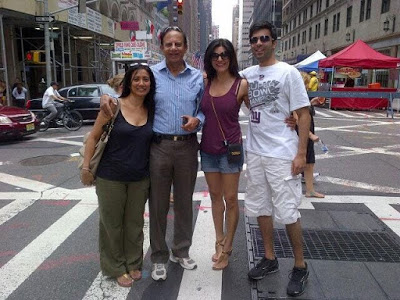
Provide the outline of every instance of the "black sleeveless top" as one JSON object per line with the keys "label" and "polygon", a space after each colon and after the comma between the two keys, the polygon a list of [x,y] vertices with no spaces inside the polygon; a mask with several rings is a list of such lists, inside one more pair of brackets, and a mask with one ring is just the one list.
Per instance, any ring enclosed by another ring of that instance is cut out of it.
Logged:
{"label": "black sleeveless top", "polygon": [[153,134],[152,127],[149,116],[146,124],[142,126],[135,126],[128,123],[125,119],[120,111],[117,116],[107,144],[97,170],[96,176],[109,180],[120,181],[138,181],[149,176],[149,166],[150,146]]}

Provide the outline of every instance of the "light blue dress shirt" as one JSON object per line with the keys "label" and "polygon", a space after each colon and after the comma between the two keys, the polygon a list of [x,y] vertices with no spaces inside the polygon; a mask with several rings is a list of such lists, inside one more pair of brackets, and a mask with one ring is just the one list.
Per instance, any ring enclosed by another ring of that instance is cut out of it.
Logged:
{"label": "light blue dress shirt", "polygon": [[185,69],[176,77],[168,70],[165,59],[163,61],[151,67],[155,77],[156,82],[155,107],[155,113],[153,127],[153,131],[157,133],[175,135],[184,135],[189,133],[181,128],[183,115],[188,115],[196,117],[200,120],[200,125],[196,131],[199,130],[204,122],[204,115],[200,110],[200,103],[204,90],[204,86],[202,73],[198,70],[185,63]]}

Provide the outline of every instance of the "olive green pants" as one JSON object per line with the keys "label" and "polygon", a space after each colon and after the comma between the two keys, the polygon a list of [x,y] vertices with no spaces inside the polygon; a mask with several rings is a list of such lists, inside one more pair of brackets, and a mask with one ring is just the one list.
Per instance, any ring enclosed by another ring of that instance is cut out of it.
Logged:
{"label": "olive green pants", "polygon": [[143,243],[144,237],[143,233],[145,204],[149,195],[149,189],[150,183],[149,178],[134,182],[124,182],[107,180],[97,177],[96,180],[96,191],[98,198],[100,219],[99,217],[99,238],[100,266],[104,275],[114,277],[118,277],[132,270],[141,270],[143,261]]}

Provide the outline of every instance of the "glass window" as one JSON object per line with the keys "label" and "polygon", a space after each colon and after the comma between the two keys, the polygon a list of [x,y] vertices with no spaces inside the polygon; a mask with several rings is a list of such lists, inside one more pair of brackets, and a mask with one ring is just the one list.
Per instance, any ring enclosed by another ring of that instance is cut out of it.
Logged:
{"label": "glass window", "polygon": [[324,35],[325,37],[328,33],[328,19],[325,19],[324,28]]}
{"label": "glass window", "polygon": [[73,88],[69,90],[68,93],[68,97],[76,97],[77,95],[77,88]]}
{"label": "glass window", "polygon": [[330,4],[329,2],[331,1],[327,0],[326,1],[326,8],[328,8]]}
{"label": "glass window", "polygon": [[97,97],[101,96],[99,94],[98,87],[80,87],[82,88],[78,88],[78,96],[81,97]]}
{"label": "glass window", "polygon": [[309,43],[312,39],[312,27],[310,27],[309,30]]}
{"label": "glass window", "polygon": [[346,23],[346,27],[350,27],[351,26],[352,14],[352,6],[349,6],[347,9]]}
{"label": "glass window", "polygon": [[366,20],[370,19],[371,15],[371,0],[367,0],[366,10],[366,14],[365,18]]}
{"label": "glass window", "polygon": [[382,0],[381,11],[381,13],[385,13],[389,11],[390,9],[390,0]]}
{"label": "glass window", "polygon": [[363,22],[364,21],[365,5],[365,0],[361,0],[360,7],[360,13],[359,22]]}

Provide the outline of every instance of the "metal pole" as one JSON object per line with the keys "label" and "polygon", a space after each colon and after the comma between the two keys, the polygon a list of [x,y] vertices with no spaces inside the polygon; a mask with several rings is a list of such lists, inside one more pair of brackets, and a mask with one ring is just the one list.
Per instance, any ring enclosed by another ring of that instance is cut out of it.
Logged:
{"label": "metal pole", "polygon": [[64,26],[61,26],[60,40],[61,42],[61,51],[62,55],[61,59],[62,69],[62,75],[63,85],[65,88],[66,84],[66,80],[65,75],[66,77],[65,66],[65,56],[64,39]]}
{"label": "metal pole", "polygon": [[0,31],[1,37],[2,57],[2,61],[4,69],[4,81],[5,79],[7,93],[6,94],[7,103],[10,107],[11,105],[11,100],[10,95],[12,91],[9,90],[9,85],[7,67],[7,61],[5,55],[6,55],[6,51],[4,37],[3,17],[4,16],[0,14]]}
{"label": "metal pole", "polygon": [[[30,94],[27,81],[26,72],[25,57],[25,53],[23,39],[23,34],[22,27],[19,27],[20,35],[21,46],[22,58],[23,77],[23,81],[25,84],[25,86],[28,90],[29,95],[28,95],[30,98]],[[14,44],[13,42],[12,45]]]}
{"label": "metal pole", "polygon": [[[49,22],[45,22],[47,23],[44,23],[44,31],[45,47],[46,67],[46,84],[47,88],[49,86],[51,81],[52,81],[51,73],[50,56],[50,41],[49,26]],[[44,15],[48,17],[49,15],[48,4],[48,0],[44,0]]]}

